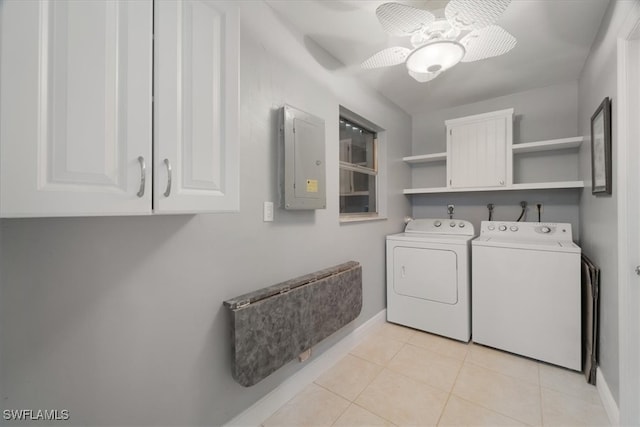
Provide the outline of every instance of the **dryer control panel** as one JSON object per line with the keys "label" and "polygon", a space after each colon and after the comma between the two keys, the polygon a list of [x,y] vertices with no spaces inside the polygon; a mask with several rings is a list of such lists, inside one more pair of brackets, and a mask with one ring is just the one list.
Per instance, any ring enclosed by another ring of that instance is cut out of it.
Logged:
{"label": "dryer control panel", "polygon": [[523,222],[493,221],[482,221],[480,235],[488,237],[492,236],[510,238],[537,240],[572,241],[572,229],[570,223],[545,223]]}
{"label": "dryer control panel", "polygon": [[434,219],[413,219],[408,222],[405,228],[405,233],[441,234],[454,235],[473,236],[475,232],[473,224],[468,221],[456,219],[448,219],[436,218]]}

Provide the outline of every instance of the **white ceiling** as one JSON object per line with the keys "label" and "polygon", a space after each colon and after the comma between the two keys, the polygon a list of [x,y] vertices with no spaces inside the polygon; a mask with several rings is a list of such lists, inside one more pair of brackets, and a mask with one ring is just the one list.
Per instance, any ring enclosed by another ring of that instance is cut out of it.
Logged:
{"label": "white ceiling", "polygon": [[[354,76],[371,86],[409,113],[419,113],[471,103],[529,89],[577,80],[610,0],[514,0],[496,23],[518,38],[516,47],[505,55],[471,63],[460,63],[428,83],[419,83],[409,76],[404,65],[372,70],[361,70],[360,63],[381,49],[392,46],[403,46],[411,48],[408,37],[393,37],[384,32],[375,15],[375,10],[385,0],[265,0],[273,9],[306,36],[314,41],[338,60],[325,66],[335,72]],[[441,13],[447,0],[401,1],[396,2]]]}

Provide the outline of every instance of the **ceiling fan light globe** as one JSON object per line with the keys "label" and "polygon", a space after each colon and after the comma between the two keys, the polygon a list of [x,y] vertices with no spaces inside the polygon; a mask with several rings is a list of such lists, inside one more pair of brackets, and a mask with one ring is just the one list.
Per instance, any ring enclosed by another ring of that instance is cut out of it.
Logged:
{"label": "ceiling fan light globe", "polygon": [[409,70],[407,73],[417,81],[421,83],[429,82],[439,76],[440,74],[439,72],[431,73],[415,73]]}
{"label": "ceiling fan light globe", "polygon": [[465,54],[465,50],[464,46],[456,41],[450,40],[439,40],[427,44],[414,50],[407,58],[406,63],[408,70],[417,73],[432,73],[445,71],[460,62]]}

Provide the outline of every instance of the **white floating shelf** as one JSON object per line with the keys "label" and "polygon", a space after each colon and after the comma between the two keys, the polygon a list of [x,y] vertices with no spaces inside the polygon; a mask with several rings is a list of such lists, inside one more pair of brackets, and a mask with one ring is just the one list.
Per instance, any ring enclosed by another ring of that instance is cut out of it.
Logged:
{"label": "white floating shelf", "polygon": [[580,188],[584,188],[584,181],[563,181],[559,182],[555,182],[533,183],[526,183],[512,184],[509,189],[514,190],[544,189],[561,189]]}
{"label": "white floating shelf", "polygon": [[438,153],[422,155],[403,157],[402,161],[412,164],[427,163],[431,162],[444,161],[446,160],[446,152],[441,152],[443,153]]}
{"label": "white floating shelf", "polygon": [[403,190],[403,194],[425,194],[448,193],[477,192],[526,190],[551,189],[561,189],[584,188],[584,181],[563,181],[561,182],[527,183],[513,184],[508,187],[489,187],[467,188],[451,188],[443,187],[423,188],[407,189]]}
{"label": "white floating shelf", "polygon": [[543,151],[558,150],[576,148],[580,146],[584,139],[581,135],[580,137],[575,137],[527,143],[513,144],[512,147],[513,154],[520,153],[536,152]]}

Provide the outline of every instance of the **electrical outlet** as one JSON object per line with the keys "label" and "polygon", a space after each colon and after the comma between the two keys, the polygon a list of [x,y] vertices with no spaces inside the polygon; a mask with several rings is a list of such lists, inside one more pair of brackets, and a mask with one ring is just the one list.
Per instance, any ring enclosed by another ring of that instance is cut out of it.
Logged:
{"label": "electrical outlet", "polygon": [[266,222],[273,222],[274,218],[274,204],[273,202],[265,201],[263,207],[263,221]]}

